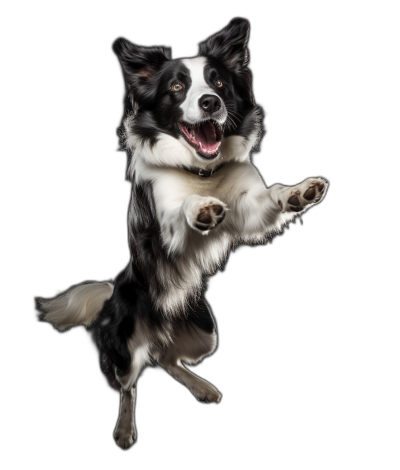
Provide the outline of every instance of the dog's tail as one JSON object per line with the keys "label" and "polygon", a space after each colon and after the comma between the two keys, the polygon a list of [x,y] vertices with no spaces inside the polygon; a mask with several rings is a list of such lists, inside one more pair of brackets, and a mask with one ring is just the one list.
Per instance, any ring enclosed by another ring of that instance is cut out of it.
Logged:
{"label": "dog's tail", "polygon": [[58,331],[63,331],[77,325],[84,325],[89,328],[96,319],[102,308],[105,301],[111,297],[114,287],[112,282],[105,282],[87,281],[80,284],[72,286],[66,291],[53,298],[46,299],[38,297],[35,299],[36,303],[36,307],[41,313],[39,317],[42,320],[51,323]]}

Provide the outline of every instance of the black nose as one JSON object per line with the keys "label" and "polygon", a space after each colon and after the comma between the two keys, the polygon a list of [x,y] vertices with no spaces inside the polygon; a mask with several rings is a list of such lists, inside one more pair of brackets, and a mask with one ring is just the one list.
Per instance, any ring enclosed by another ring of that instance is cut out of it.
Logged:
{"label": "black nose", "polygon": [[199,100],[199,106],[206,112],[211,114],[215,112],[220,110],[221,106],[221,102],[218,96],[214,95],[206,94],[202,96],[201,96]]}

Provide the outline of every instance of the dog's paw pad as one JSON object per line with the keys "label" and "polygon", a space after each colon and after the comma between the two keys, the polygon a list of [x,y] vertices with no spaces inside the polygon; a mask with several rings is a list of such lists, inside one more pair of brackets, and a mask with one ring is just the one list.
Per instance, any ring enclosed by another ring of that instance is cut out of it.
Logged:
{"label": "dog's paw pad", "polygon": [[288,197],[286,211],[301,212],[309,205],[318,203],[325,195],[329,183],[323,178],[310,178],[291,189]]}
{"label": "dog's paw pad", "polygon": [[303,197],[308,201],[314,200],[316,192],[315,191],[315,186],[311,186],[304,194]]}
{"label": "dog's paw pad", "polygon": [[213,229],[223,221],[227,208],[225,204],[217,199],[210,197],[202,197],[192,207],[188,216],[188,221],[191,226],[204,234],[207,234],[209,230]]}
{"label": "dog's paw pad", "polygon": [[[298,194],[295,194],[289,198],[288,203],[293,206],[300,206],[300,204],[301,204],[298,196],[296,195]],[[300,193],[299,190],[298,193]]]}
{"label": "dog's paw pad", "polygon": [[212,221],[212,217],[210,213],[210,210],[206,207],[202,207],[204,208],[201,208],[197,217],[197,221],[204,224],[210,224]]}
{"label": "dog's paw pad", "polygon": [[223,211],[224,213],[224,207],[221,205],[212,205],[211,207],[215,214],[218,216],[222,214]]}

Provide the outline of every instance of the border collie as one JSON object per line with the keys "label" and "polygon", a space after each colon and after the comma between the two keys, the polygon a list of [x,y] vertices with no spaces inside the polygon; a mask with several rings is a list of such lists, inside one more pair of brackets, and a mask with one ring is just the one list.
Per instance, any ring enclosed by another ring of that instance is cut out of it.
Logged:
{"label": "border collie", "polygon": [[254,101],[248,51],[249,21],[236,17],[222,30],[200,43],[197,57],[172,60],[170,47],[140,47],[122,38],[116,40],[113,48],[120,62],[126,86],[125,111],[118,133],[121,147],[128,153],[127,178],[133,183],[128,215],[130,258],[128,265],[112,282],[83,282],[50,299],[36,298],[41,320],[49,322],[60,331],[82,324],[91,329],[100,353],[100,365],[110,384],[120,391],[120,411],[114,434],[115,442],[125,450],[136,441],[137,435],[134,416],[137,379],[145,366],[159,364],[174,378],[187,387],[197,400],[208,403],[221,401],[221,394],[213,385],[192,373],[185,364],[195,364],[214,352],[217,344],[216,324],[205,297],[206,279],[224,266],[230,251],[239,244],[261,244],[282,231],[289,222],[323,199],[329,183],[322,177],[312,177],[295,186],[274,185],[267,188],[250,159],[251,153],[258,150],[263,133],[262,110]]}

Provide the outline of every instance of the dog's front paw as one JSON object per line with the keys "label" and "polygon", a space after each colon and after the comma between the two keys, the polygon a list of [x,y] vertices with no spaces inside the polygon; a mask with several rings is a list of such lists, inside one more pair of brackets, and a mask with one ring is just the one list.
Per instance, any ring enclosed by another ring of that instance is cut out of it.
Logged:
{"label": "dog's front paw", "polygon": [[194,229],[206,235],[212,229],[222,222],[228,209],[226,204],[219,200],[212,197],[190,196],[185,203],[185,214],[189,225]]}
{"label": "dog's front paw", "polygon": [[279,198],[278,203],[281,208],[282,212],[300,212],[307,208],[307,206],[320,202],[325,196],[329,183],[324,178],[318,177],[320,178],[309,178],[297,185],[287,190],[283,196]]}

